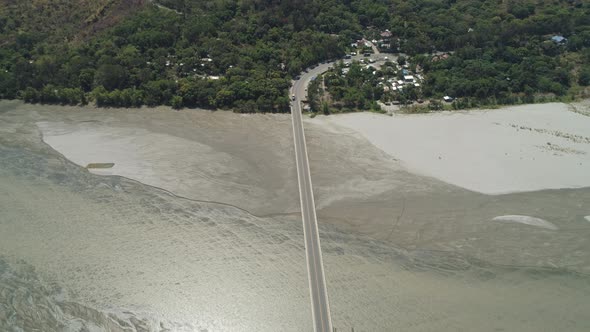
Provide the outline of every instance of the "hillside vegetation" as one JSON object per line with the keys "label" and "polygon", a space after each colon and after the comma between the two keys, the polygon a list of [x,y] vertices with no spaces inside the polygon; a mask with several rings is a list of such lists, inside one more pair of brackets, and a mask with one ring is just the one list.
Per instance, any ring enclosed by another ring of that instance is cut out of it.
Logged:
{"label": "hillside vegetation", "polygon": [[[232,0],[161,0],[156,3],[126,0],[30,1],[26,3],[3,0],[0,12],[0,33],[3,46],[0,50],[0,98],[19,98],[32,102],[77,104],[92,101],[104,106],[170,105],[176,107],[230,108],[241,112],[272,111],[289,111],[287,91],[291,79],[305,68],[318,62],[343,56],[351,42],[363,37],[372,38],[385,29],[392,31],[392,51],[407,53],[424,68],[427,79],[423,87],[424,97],[451,95],[483,101],[509,103],[538,93],[559,96],[579,94],[590,80],[590,3],[576,0]],[[425,54],[437,51],[453,51],[449,58],[435,63]],[[557,44],[549,39],[556,34],[567,38],[567,43]]]}
{"label": "hillside vegetation", "polygon": [[42,41],[58,42],[64,40],[79,40],[118,23],[125,17],[143,6],[145,0],[29,0],[25,1],[11,0],[0,0],[0,43],[7,44],[15,42],[17,37],[20,43],[38,43]]}

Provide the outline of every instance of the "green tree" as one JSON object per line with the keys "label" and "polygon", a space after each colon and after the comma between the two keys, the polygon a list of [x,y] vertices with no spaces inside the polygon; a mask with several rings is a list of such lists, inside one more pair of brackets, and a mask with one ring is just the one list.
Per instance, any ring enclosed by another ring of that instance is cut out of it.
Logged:
{"label": "green tree", "polygon": [[183,106],[183,100],[181,96],[180,96],[174,95],[176,96],[173,96],[170,102],[172,108],[177,109],[181,109]]}
{"label": "green tree", "polygon": [[12,99],[17,97],[17,83],[13,74],[5,71],[0,70],[0,98],[5,99]]}
{"label": "green tree", "polygon": [[93,86],[95,73],[95,70],[90,68],[86,68],[81,70],[79,75],[78,78],[80,86],[83,90],[87,92],[91,91]]}
{"label": "green tree", "polygon": [[579,73],[578,80],[578,84],[583,85],[581,86],[586,86],[590,85],[590,67],[584,67]]}
{"label": "green tree", "polygon": [[58,90],[57,89],[54,85],[50,84],[48,84],[43,87],[40,94],[40,99],[39,97],[40,102],[50,104],[59,102],[58,94]]}
{"label": "green tree", "polygon": [[323,102],[322,103],[322,111],[324,115],[329,115],[330,113],[329,107],[327,102],[325,101]]}
{"label": "green tree", "polygon": [[125,87],[128,79],[128,72],[123,66],[111,64],[104,64],[99,67],[96,72],[95,77],[95,86],[103,86],[109,91]]}
{"label": "green tree", "polygon": [[27,87],[24,91],[21,92],[21,97],[25,102],[32,103],[37,103],[39,100],[39,92],[35,89],[31,87]]}
{"label": "green tree", "polygon": [[405,65],[407,61],[406,57],[402,55],[403,56],[399,56],[397,60],[398,64],[401,66]]}
{"label": "green tree", "polygon": [[96,103],[99,107],[109,106],[108,91],[102,85],[97,87],[93,90],[91,94]]}
{"label": "green tree", "polygon": [[218,107],[228,107],[232,106],[234,99],[234,92],[230,90],[226,89],[222,89],[217,92],[215,99],[215,105]]}

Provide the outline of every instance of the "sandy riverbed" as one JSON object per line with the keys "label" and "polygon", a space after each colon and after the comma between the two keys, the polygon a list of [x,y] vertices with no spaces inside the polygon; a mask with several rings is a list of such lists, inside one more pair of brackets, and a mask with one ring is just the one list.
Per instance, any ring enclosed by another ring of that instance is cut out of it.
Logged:
{"label": "sandy riverbed", "polygon": [[590,186],[590,117],[578,112],[573,112],[568,105],[554,103],[511,107],[495,110],[476,110],[465,112],[445,112],[417,115],[396,115],[391,117],[369,113],[360,113],[314,118],[308,122],[326,126],[342,126],[358,132],[372,143],[401,162],[409,171],[428,176],[474,191],[491,194],[561,188],[577,188]]}
{"label": "sandy riverbed", "polygon": [[170,191],[177,195],[193,199],[234,205],[257,214],[270,214],[297,210],[296,202],[289,198],[298,195],[295,183],[296,176],[292,166],[292,139],[289,132],[289,118],[274,115],[250,116],[230,113],[195,110],[176,112],[166,108],[147,109],[109,110],[65,113],[58,108],[54,108],[55,116],[36,123],[41,132],[43,141],[83,168],[90,163],[115,163],[110,169],[89,169],[93,173],[103,175],[119,175]]}
{"label": "sandy riverbed", "polygon": [[[582,114],[564,111],[563,105],[548,104],[485,112],[391,117],[372,114],[352,114],[330,117],[319,117],[306,122],[306,133],[318,215],[322,222],[408,248],[455,251],[503,264],[524,264],[533,258],[537,265],[554,264],[571,266],[590,271],[590,255],[583,255],[583,232],[578,234],[569,230],[588,225],[582,217],[589,214],[590,190],[526,192],[491,197],[461,188],[461,183],[482,184],[501,192],[519,189],[542,189],[554,185],[567,187],[564,180],[576,180],[572,187],[581,186],[588,172],[559,172],[560,162],[577,171],[578,165],[570,158],[587,158],[588,154],[561,154],[534,147],[547,139],[556,144],[587,148],[587,144],[571,142],[561,136],[565,134],[583,136],[583,128],[573,126],[570,117],[586,119]],[[258,215],[298,215],[299,208],[289,115],[250,115],[192,110],[178,112],[165,108],[130,110],[110,110],[44,107],[35,120],[44,141],[78,165],[109,162],[116,163],[112,169],[90,169],[93,173],[121,175],[195,200],[228,204]],[[438,146],[442,159],[434,162],[447,163],[446,168],[432,168],[440,180],[420,174],[430,170],[426,162],[411,168],[412,162],[432,159],[433,148]],[[533,127],[532,121],[542,122],[564,134],[558,137],[498,124],[505,123]],[[511,148],[510,138],[522,149],[531,144],[529,159],[503,154],[504,148]],[[534,159],[548,159],[553,167],[549,177],[541,172],[546,166],[534,168]],[[539,227],[539,223],[522,223],[523,218],[545,220],[560,231]],[[493,219],[508,215],[524,216],[517,221],[498,223]],[[427,153],[420,154],[406,144],[382,144],[407,140]],[[468,127],[474,122],[480,131],[459,132],[461,127]],[[457,176],[458,183],[443,182],[447,176]],[[484,163],[483,170],[463,166]],[[533,106],[544,107],[536,120],[530,119],[538,114]],[[535,239],[545,238],[550,245],[540,245]],[[495,133],[503,137],[497,141],[490,136]],[[575,130],[564,129],[564,125],[572,125]],[[464,162],[449,158],[451,153]],[[428,134],[433,127],[440,128],[434,133]],[[487,150],[478,149],[479,145],[487,145]],[[558,115],[568,120],[561,124]],[[500,248],[498,236],[505,242]],[[402,137],[389,140],[389,136]]]}
{"label": "sandy riverbed", "polygon": [[[177,112],[168,109],[114,110],[27,105],[0,102],[0,287],[8,290],[0,295],[0,302],[21,325],[50,331],[56,319],[86,326],[116,324],[182,331],[209,330],[272,331],[309,330],[309,301],[293,159],[290,120],[286,115],[243,116],[231,113],[188,110]],[[306,129],[334,325],[340,330],[370,331],[393,330],[413,331],[538,330],[587,331],[590,325],[585,309],[588,305],[590,262],[590,224],[583,218],[589,214],[590,189],[549,190],[488,196],[417,174],[369,142],[362,134],[340,125],[307,122]],[[190,201],[124,178],[93,174],[63,157],[41,139],[52,136],[65,147],[58,152],[68,157],[83,166],[88,162],[110,162],[145,177],[141,182],[158,181],[169,190],[200,201],[217,201],[268,216],[264,218],[226,205]],[[3,320],[0,310],[0,331],[14,322]],[[86,147],[74,149],[66,136]]]}

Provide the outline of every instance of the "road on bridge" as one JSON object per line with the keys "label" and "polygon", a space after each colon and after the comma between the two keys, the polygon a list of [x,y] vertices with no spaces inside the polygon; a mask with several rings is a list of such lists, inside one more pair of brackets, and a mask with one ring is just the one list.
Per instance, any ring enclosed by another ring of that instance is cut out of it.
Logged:
{"label": "road on bridge", "polygon": [[[314,323],[314,332],[332,332],[333,330],[326,284],[320,242],[309,164],[302,118],[301,101],[305,99],[307,94],[307,86],[314,77],[328,70],[334,63],[325,63],[307,70],[298,80],[294,81],[291,91],[292,100],[291,105],[292,121],[300,198],[306,254],[310,292],[312,314]],[[378,65],[388,59],[385,54],[375,54],[370,57],[377,61]],[[364,58],[360,55],[352,59],[357,60]]]}
{"label": "road on bridge", "polygon": [[301,98],[300,91],[304,83],[303,79],[295,82],[292,92],[296,99],[292,101],[291,108],[297,170],[302,216],[310,292],[312,307],[311,306],[314,323],[314,331],[319,332],[332,332],[332,324],[322,258],[315,206],[305,139],[302,121],[301,106],[300,102]]}

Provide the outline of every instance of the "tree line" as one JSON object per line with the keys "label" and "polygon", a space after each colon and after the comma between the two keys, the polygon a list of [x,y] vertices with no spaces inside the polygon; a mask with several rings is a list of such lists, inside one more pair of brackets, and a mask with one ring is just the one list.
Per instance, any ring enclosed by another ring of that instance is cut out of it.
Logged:
{"label": "tree line", "polygon": [[[19,98],[29,102],[76,104],[95,102],[100,106],[135,107],[142,105],[169,105],[175,107],[229,108],[242,112],[288,112],[288,89],[291,80],[307,67],[322,61],[339,58],[349,50],[350,42],[362,37],[379,38],[379,32],[389,28],[393,36],[389,38],[393,51],[406,53],[424,69],[426,80],[422,87],[424,97],[430,98],[445,95],[483,100],[493,99],[508,103],[516,97],[540,94],[565,95],[590,83],[590,3],[576,0],[558,0],[547,2],[532,0],[507,0],[500,7],[496,0],[325,0],[276,1],[264,0],[241,1],[233,0],[196,1],[192,0],[159,0],[172,11],[147,4],[112,22],[112,27],[83,37],[76,36],[76,25],[55,23],[62,12],[69,22],[103,8],[103,1],[87,9],[82,1],[76,6],[66,2],[44,8],[50,23],[44,31],[43,16],[30,16],[31,8],[23,4],[0,13],[0,98]],[[361,101],[375,95],[370,82],[360,87],[361,76],[357,82],[331,82],[334,94],[350,107],[366,108],[371,106]],[[432,61],[431,52],[452,52],[446,60]],[[555,35],[563,35],[568,41],[559,44],[550,39]]]}

